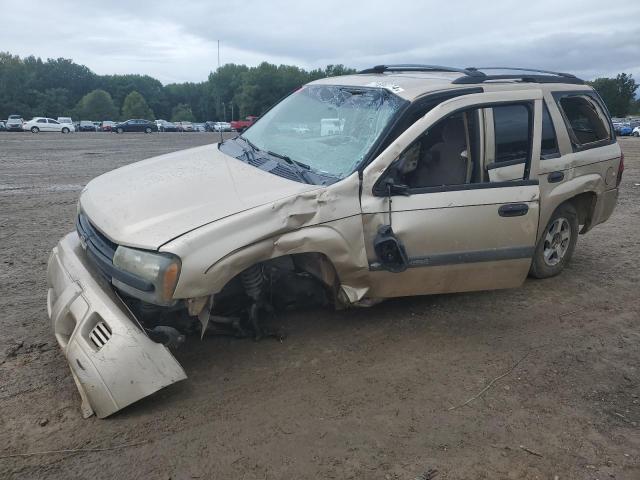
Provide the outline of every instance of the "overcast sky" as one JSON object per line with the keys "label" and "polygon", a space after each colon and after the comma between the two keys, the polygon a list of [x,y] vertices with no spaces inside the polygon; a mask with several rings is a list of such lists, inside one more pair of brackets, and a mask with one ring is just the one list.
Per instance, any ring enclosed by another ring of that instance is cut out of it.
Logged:
{"label": "overcast sky", "polygon": [[384,63],[426,63],[456,66],[524,66],[572,72],[588,79],[629,71],[640,83],[640,0],[617,2],[598,0],[539,0],[532,2],[513,0],[472,1],[418,0],[410,1],[302,0],[172,1],[20,1],[0,0],[0,48],[15,54],[70,58],[100,74],[137,73],[153,75],[164,83],[205,80],[209,72],[217,67],[217,40],[221,40],[221,63],[240,63],[255,65],[263,61],[292,64],[311,69],[338,62],[358,68]]}

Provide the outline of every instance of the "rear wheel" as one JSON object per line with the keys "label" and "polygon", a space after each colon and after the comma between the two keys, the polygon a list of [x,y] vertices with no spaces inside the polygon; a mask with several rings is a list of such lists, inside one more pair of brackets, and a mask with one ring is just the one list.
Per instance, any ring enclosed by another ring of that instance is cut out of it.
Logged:
{"label": "rear wheel", "polygon": [[578,222],[576,210],[572,205],[567,203],[560,206],[553,214],[540,239],[536,247],[530,271],[531,276],[538,278],[547,278],[559,274],[570,260],[575,248],[577,242],[578,230]]}
{"label": "rear wheel", "polygon": [[34,126],[34,127],[31,128],[31,132],[34,133],[39,133],[40,129],[39,128]]}
{"label": "rear wheel", "polygon": [[636,137],[640,137],[640,132],[636,132],[638,131],[634,132],[633,131],[633,136]]}
{"label": "rear wheel", "polygon": [[70,132],[69,128],[65,127],[63,128],[62,128],[61,132],[64,134],[66,134]]}
{"label": "rear wheel", "polygon": [[148,127],[145,129],[145,133],[150,134],[152,131],[150,127]]}

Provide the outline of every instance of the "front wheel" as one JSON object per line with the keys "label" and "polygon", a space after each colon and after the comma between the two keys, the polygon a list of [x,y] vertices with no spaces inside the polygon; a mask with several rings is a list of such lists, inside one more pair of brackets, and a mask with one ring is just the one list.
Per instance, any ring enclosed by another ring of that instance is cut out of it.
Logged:
{"label": "front wheel", "polygon": [[30,131],[35,134],[35,133],[39,133],[40,129],[39,128],[34,126],[35,127],[32,127]]}
{"label": "front wheel", "polygon": [[638,131],[634,132],[633,131],[633,136],[636,137],[640,137],[640,132],[636,132]]}
{"label": "front wheel", "polygon": [[124,130],[121,128],[117,128],[116,133],[121,134],[122,134]]}
{"label": "front wheel", "polygon": [[570,204],[562,204],[553,214],[536,246],[530,272],[531,276],[541,279],[551,277],[559,274],[570,260],[576,247],[579,226],[575,208]]}

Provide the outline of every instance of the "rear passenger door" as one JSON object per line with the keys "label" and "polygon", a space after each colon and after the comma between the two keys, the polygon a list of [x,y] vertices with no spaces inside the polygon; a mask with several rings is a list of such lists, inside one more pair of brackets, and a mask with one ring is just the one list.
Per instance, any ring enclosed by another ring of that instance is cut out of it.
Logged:
{"label": "rear passenger door", "polygon": [[620,153],[606,109],[598,95],[592,90],[566,90],[545,92],[545,100],[550,114],[543,124],[543,131],[550,132],[543,136],[542,152],[539,170],[540,189],[543,200],[541,204],[541,225],[546,225],[554,210],[563,202],[569,198],[587,192],[592,192],[599,195],[615,187]]}
{"label": "rear passenger door", "polygon": [[59,122],[55,120],[49,118],[48,120],[47,118],[47,125],[48,131],[57,132],[61,130]]}
{"label": "rear passenger door", "polygon": [[[364,170],[362,195],[363,227],[370,269],[371,296],[385,297],[514,287],[522,283],[527,276],[536,240],[539,206],[539,191],[536,173],[540,150],[542,91],[529,90],[466,95],[440,104],[412,126]],[[526,114],[524,145],[511,133],[493,138],[493,132],[486,129],[486,111],[503,108],[515,111],[523,109]],[[382,226],[390,224],[396,238],[403,246],[408,261],[406,270],[394,272],[387,270],[375,250]],[[523,153],[520,163],[512,163],[521,171],[498,177],[490,176],[487,168],[487,145],[495,142],[514,145],[512,155]]]}

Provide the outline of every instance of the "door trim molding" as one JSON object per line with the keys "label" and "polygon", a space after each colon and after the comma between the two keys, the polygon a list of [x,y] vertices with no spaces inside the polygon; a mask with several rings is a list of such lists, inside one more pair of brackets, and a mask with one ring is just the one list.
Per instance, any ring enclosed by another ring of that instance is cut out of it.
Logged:
{"label": "door trim molding", "polygon": [[[521,246],[519,247],[507,247],[483,250],[446,253],[435,254],[426,256],[409,257],[408,268],[428,267],[437,266],[463,264],[475,263],[532,258],[535,250],[535,246]],[[369,271],[383,271],[382,265],[378,262],[369,262]]]}

